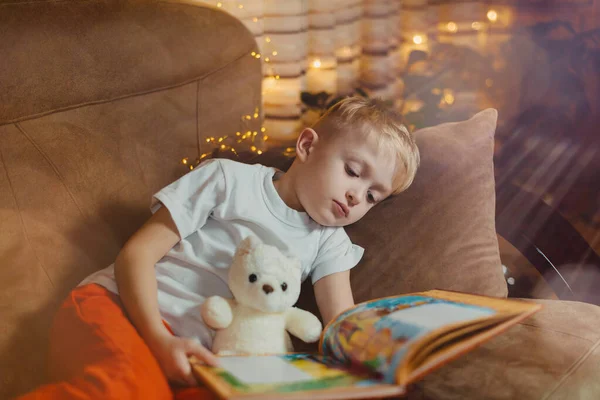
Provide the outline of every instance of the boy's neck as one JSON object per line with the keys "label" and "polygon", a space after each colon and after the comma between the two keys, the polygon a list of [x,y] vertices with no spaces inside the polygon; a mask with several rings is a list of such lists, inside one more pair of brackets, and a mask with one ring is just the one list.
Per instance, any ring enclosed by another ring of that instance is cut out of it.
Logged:
{"label": "boy's neck", "polygon": [[295,190],[293,171],[291,167],[288,172],[277,175],[278,179],[274,180],[273,184],[274,184],[276,190],[280,197],[284,202],[287,206],[297,211],[303,212],[304,210],[299,200]]}

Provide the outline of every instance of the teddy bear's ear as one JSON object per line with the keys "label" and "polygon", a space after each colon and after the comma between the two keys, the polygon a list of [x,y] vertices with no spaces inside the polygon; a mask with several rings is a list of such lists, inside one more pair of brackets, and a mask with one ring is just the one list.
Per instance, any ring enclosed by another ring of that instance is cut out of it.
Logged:
{"label": "teddy bear's ear", "polygon": [[262,243],[257,237],[253,236],[249,236],[242,240],[242,241],[238,247],[237,254],[239,255],[243,255],[248,254],[254,249]]}

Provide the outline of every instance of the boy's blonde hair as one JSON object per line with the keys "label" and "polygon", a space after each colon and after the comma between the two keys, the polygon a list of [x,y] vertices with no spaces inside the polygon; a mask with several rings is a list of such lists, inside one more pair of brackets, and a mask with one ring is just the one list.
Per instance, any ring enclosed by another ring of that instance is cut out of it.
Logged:
{"label": "boy's blonde hair", "polygon": [[322,117],[314,124],[313,128],[321,137],[325,137],[346,132],[357,132],[366,136],[375,134],[379,147],[391,152],[397,161],[397,166],[403,165],[404,169],[398,168],[394,177],[392,194],[397,194],[405,190],[412,184],[418,167],[420,163],[420,154],[413,136],[401,122],[401,116],[385,104],[382,100],[359,97],[349,97],[340,101],[328,109]]}

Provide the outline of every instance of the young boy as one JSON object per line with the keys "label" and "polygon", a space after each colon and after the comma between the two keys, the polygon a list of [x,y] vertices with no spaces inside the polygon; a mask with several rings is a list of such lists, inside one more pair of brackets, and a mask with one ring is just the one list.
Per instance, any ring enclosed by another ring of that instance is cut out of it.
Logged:
{"label": "young boy", "polygon": [[[193,355],[210,364],[219,363],[210,350],[212,333],[202,322],[199,305],[208,297],[214,295],[231,296],[227,284],[227,270],[237,246],[245,236],[253,235],[302,261],[303,279],[311,276],[318,306],[325,323],[354,303],[349,281],[349,272],[361,259],[364,249],[352,244],[342,227],[358,221],[373,207],[392,194],[405,190],[413,181],[419,161],[419,153],[413,139],[394,114],[379,101],[360,98],[348,98],[336,104],[311,128],[304,129],[297,140],[295,161],[286,173],[260,165],[248,165],[228,160],[210,160],[157,193],[151,207],[153,215],[126,243],[113,265],[86,278],[63,305],[56,317],[51,337],[50,360],[56,383],[48,385],[31,394],[35,398],[169,398],[173,396],[167,381],[184,385],[196,385],[187,357]],[[192,393],[197,398],[208,393],[197,390]],[[182,398],[187,392],[178,391],[175,397]]]}

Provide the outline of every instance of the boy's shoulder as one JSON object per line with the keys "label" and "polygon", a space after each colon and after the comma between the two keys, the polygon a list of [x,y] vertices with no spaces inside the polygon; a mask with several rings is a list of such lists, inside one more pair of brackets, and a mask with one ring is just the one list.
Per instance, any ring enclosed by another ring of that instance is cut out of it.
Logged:
{"label": "boy's shoulder", "polygon": [[212,159],[220,163],[221,167],[226,170],[237,172],[242,172],[255,173],[259,171],[263,171],[270,168],[260,164],[250,164],[230,159],[224,158],[216,158]]}
{"label": "boy's shoulder", "polygon": [[273,169],[260,164],[249,164],[234,160],[222,158],[211,159],[215,161],[220,165],[226,180],[230,180],[232,179],[245,181],[257,176],[263,177]]}
{"label": "boy's shoulder", "polygon": [[331,246],[332,245],[346,244],[351,243],[351,239],[344,228],[339,226],[321,226],[321,245]]}

